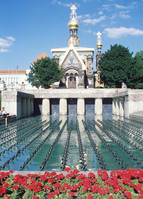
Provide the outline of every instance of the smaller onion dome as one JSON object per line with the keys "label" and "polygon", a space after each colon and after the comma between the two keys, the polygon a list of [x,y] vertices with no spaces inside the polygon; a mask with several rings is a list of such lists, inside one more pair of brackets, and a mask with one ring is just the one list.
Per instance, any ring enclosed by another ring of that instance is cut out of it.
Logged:
{"label": "smaller onion dome", "polygon": [[100,47],[102,47],[102,43],[98,43],[96,44],[97,48]]}

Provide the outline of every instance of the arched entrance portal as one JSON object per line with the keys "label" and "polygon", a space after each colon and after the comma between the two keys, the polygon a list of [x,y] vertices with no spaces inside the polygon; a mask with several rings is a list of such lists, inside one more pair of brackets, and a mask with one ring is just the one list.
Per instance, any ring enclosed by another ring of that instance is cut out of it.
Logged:
{"label": "arched entrance portal", "polygon": [[76,87],[76,77],[69,77],[68,80],[68,88],[70,88],[75,89]]}
{"label": "arched entrance portal", "polygon": [[66,88],[73,89],[79,88],[78,87],[78,70],[73,69],[75,68],[71,68],[67,70],[65,74],[65,78]]}

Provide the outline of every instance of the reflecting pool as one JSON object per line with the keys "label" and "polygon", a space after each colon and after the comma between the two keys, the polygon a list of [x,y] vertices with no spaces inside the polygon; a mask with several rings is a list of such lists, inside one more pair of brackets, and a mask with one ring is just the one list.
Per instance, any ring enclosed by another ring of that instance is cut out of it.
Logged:
{"label": "reflecting pool", "polygon": [[110,114],[101,116],[94,115],[78,116],[74,115],[68,116],[58,116],[58,115],[43,117],[39,116],[22,119],[12,123],[8,124],[7,129],[4,125],[0,127],[0,170],[7,170],[11,169],[15,170],[27,170],[31,171],[48,170],[63,170],[67,166],[73,169],[76,168],[82,170],[91,170],[95,171],[100,169],[113,170],[131,168],[139,168],[143,169],[143,124],[136,123],[119,117],[115,117]]}

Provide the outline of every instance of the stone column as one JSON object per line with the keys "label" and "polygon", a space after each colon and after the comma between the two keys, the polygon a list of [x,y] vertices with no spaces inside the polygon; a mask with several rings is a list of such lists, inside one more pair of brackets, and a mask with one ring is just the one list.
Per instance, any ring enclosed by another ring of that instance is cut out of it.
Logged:
{"label": "stone column", "polygon": [[84,99],[77,99],[77,114],[80,115],[84,115],[85,113],[85,104]]}
{"label": "stone column", "polygon": [[31,109],[30,106],[30,98],[27,98],[27,116],[30,116]]}
{"label": "stone column", "polygon": [[116,102],[115,98],[113,98],[112,103],[112,114],[115,115],[116,113]]}
{"label": "stone column", "polygon": [[124,115],[124,99],[122,98],[120,98],[119,105],[119,115],[123,117]]}
{"label": "stone column", "polygon": [[22,114],[21,115],[22,112],[21,107],[22,109],[21,102],[22,104],[22,100],[20,96],[17,96],[17,117],[18,119],[21,118]]}
{"label": "stone column", "polygon": [[76,76],[76,88],[78,88],[79,78],[80,77]]}
{"label": "stone column", "polygon": [[42,102],[42,115],[50,115],[50,100],[48,99],[43,99]]}
{"label": "stone column", "polygon": [[30,101],[30,114],[33,115],[34,113],[34,103],[33,105],[34,101],[32,98]]}
{"label": "stone column", "polygon": [[102,99],[97,99],[99,98],[95,99],[95,114],[102,114],[103,112],[103,108]]}
{"label": "stone column", "polygon": [[67,99],[60,99],[59,106],[59,114],[62,115],[67,115]]}
{"label": "stone column", "polygon": [[116,98],[116,112],[115,110],[117,116],[118,114],[119,116],[119,98]]}
{"label": "stone column", "polygon": [[66,86],[67,89],[68,87],[69,76],[66,76],[65,82]]}
{"label": "stone column", "polygon": [[26,117],[26,98],[23,98],[22,103],[22,116],[25,117]]}

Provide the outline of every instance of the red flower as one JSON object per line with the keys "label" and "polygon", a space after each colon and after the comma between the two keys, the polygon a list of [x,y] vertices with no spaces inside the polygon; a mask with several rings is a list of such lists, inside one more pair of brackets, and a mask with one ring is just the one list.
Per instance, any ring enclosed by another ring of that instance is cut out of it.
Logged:
{"label": "red flower", "polygon": [[54,171],[50,173],[50,177],[51,175],[52,177],[57,175],[55,171]]}
{"label": "red flower", "polygon": [[114,199],[112,195],[111,196],[110,194],[109,199]]}
{"label": "red flower", "polygon": [[62,172],[61,174],[60,174],[55,177],[57,179],[55,180],[60,180],[64,178],[64,176]]}
{"label": "red flower", "polygon": [[88,189],[89,188],[85,187],[82,189],[83,190],[81,191],[86,193]]}
{"label": "red flower", "polygon": [[47,177],[50,176],[50,172],[46,171],[45,171],[44,175]]}
{"label": "red flower", "polygon": [[94,199],[92,195],[90,195],[92,194],[88,195],[88,199]]}
{"label": "red flower", "polygon": [[81,180],[78,184],[79,187],[80,185],[80,188],[83,184],[83,182]]}
{"label": "red flower", "polygon": [[15,185],[15,187],[14,185],[12,189],[14,190],[18,190],[19,188],[19,186]]}
{"label": "red flower", "polygon": [[53,184],[54,180],[55,179],[50,178],[48,181],[49,184]]}
{"label": "red flower", "polygon": [[75,178],[73,177],[75,176],[73,172],[71,172],[71,173],[66,175],[67,180],[68,179],[71,178]]}
{"label": "red flower", "polygon": [[67,191],[67,188],[63,186],[59,189],[59,191],[64,193],[65,192]]}
{"label": "red flower", "polygon": [[64,183],[63,186],[64,187],[70,190],[72,189],[70,185],[68,183]]}
{"label": "red flower", "polygon": [[81,174],[83,173],[80,174],[76,176],[76,180],[80,180],[81,178],[81,180],[85,178],[85,174]]}
{"label": "red flower", "polygon": [[77,191],[79,187],[77,186],[79,185],[74,185],[72,189],[73,191]]}
{"label": "red flower", "polygon": [[124,178],[122,181],[124,184],[129,185],[131,181],[129,178]]}
{"label": "red flower", "polygon": [[4,188],[8,189],[6,188],[10,186],[10,184],[6,183],[5,183],[4,186]]}
{"label": "red flower", "polygon": [[68,167],[67,166],[64,170],[64,171],[69,172],[72,170]]}
{"label": "red flower", "polygon": [[40,186],[36,186],[35,188],[34,186],[34,193],[40,192],[42,190]]}
{"label": "red flower", "polygon": [[11,174],[15,172],[12,170],[9,171],[10,175]]}
{"label": "red flower", "polygon": [[125,191],[124,196],[129,199],[131,198],[132,199],[132,195],[131,192],[126,192]]}
{"label": "red flower", "polygon": [[10,198],[6,193],[4,196],[4,199],[10,199]]}
{"label": "red flower", "polygon": [[33,196],[32,198],[34,199],[38,199],[38,197],[34,195]]}
{"label": "red flower", "polygon": [[94,185],[92,188],[92,193],[97,193],[100,188],[99,189],[99,185]]}
{"label": "red flower", "polygon": [[44,190],[51,190],[51,187],[47,185],[45,185],[44,188]]}
{"label": "red flower", "polygon": [[48,194],[47,199],[49,199],[53,197],[53,193],[52,192]]}
{"label": "red flower", "polygon": [[70,191],[67,193],[71,196],[75,196],[75,193],[71,191]]}
{"label": "red flower", "polygon": [[95,178],[91,181],[94,183],[96,183],[98,181],[97,178]]}
{"label": "red flower", "polygon": [[140,177],[139,180],[140,183],[143,183],[143,177]]}
{"label": "red flower", "polygon": [[59,194],[58,190],[56,190],[51,194],[54,196],[58,196]]}
{"label": "red flower", "polygon": [[89,174],[88,172],[88,177],[93,178],[97,177],[96,176],[95,174],[90,172]]}
{"label": "red flower", "polygon": [[60,183],[56,183],[52,186],[55,188],[60,188],[61,186],[61,184]]}
{"label": "red flower", "polygon": [[113,189],[113,193],[120,193],[120,190],[118,189]]}
{"label": "red flower", "polygon": [[76,174],[80,172],[78,169],[74,169],[73,172],[73,174]]}
{"label": "red flower", "polygon": [[44,182],[48,179],[47,178],[45,175],[41,175],[41,176],[40,180]]}

